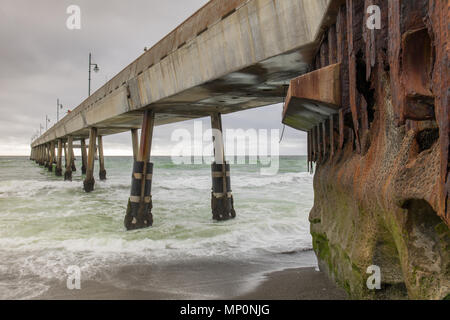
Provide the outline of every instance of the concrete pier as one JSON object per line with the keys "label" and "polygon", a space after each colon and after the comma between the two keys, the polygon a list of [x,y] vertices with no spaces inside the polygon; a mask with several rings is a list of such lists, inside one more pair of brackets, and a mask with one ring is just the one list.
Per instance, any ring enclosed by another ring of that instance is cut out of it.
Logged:
{"label": "concrete pier", "polygon": [[94,177],[94,167],[96,147],[97,132],[97,128],[94,127],[90,129],[89,141],[89,145],[87,161],[86,176],[84,182],[84,190],[87,192],[92,192],[94,189],[95,180]]}
{"label": "concrete pier", "polygon": [[215,113],[211,115],[211,126],[213,130],[214,160],[215,159],[211,166],[212,172],[212,182],[211,203],[212,215],[214,220],[221,221],[228,220],[236,217],[236,213],[234,207],[230,179],[230,165],[225,162],[225,154],[223,138],[222,122],[220,113]]}
{"label": "concrete pier", "polygon": [[67,144],[66,161],[66,168],[64,176],[64,180],[67,180],[72,181],[72,164],[73,150],[72,146],[73,142],[73,137],[69,135]]}
{"label": "concrete pier", "polygon": [[[132,182],[130,195],[126,215],[124,220],[124,224],[127,230],[131,230],[148,227],[153,224],[153,219],[151,211],[152,207],[151,187],[153,170],[153,163],[149,162],[150,156],[155,115],[153,111],[145,110],[143,118],[139,152],[133,166]],[[133,143],[135,140],[133,137]]]}
{"label": "concrete pier", "polygon": [[101,134],[98,137],[98,150],[99,168],[99,176],[100,180],[106,180],[106,172],[104,164],[103,144],[103,143]]}

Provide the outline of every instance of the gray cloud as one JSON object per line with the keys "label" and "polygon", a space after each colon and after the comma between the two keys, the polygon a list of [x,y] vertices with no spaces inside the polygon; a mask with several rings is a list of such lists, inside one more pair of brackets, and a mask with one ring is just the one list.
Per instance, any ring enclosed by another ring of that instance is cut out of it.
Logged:
{"label": "gray cloud", "polygon": [[[3,0],[0,9],[0,40],[2,44],[0,48],[0,155],[28,155],[31,136],[38,130],[40,122],[45,126],[45,115],[48,114],[53,123],[56,119],[56,99],[60,98],[63,104],[72,110],[87,97],[87,69],[88,53],[92,52],[96,63],[100,65],[100,72],[93,75],[92,84],[94,91],[143,53],[143,47],[150,47],[158,41],[208,1],[206,0],[170,0],[163,2],[156,0],[133,0],[129,1],[93,0],[66,1],[52,0]],[[281,129],[281,105],[276,105],[223,116],[224,127],[241,128],[252,128]],[[177,128],[186,128],[192,130],[193,125],[192,120],[180,123],[157,127],[154,132],[154,141],[153,146],[156,153],[166,153],[168,148],[172,131]],[[305,154],[305,134],[287,127],[280,149],[283,154]],[[105,154],[131,154],[130,134],[123,134],[105,137]],[[66,29],[66,8],[72,4],[80,5],[82,18],[82,29],[74,31]],[[209,127],[209,119],[203,119],[205,129]]]}

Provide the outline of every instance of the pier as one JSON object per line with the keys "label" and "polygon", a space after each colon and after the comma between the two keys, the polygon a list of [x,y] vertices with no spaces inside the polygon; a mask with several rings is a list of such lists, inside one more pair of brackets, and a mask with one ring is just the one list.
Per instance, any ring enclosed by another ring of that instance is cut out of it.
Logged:
{"label": "pier", "polygon": [[[65,157],[64,178],[69,181],[75,169],[73,148],[81,148],[85,192],[95,190],[95,158],[98,153],[98,179],[106,179],[102,137],[122,132],[130,132],[134,161],[131,179],[131,190],[124,222],[127,231],[153,225],[151,181],[155,172],[151,158],[152,136],[158,125],[205,117],[210,117],[214,144],[214,161],[211,167],[211,211],[214,220],[221,221],[236,217],[232,192],[230,166],[225,162],[221,115],[283,102],[283,124],[307,133],[308,170],[313,173],[315,202],[310,214],[311,231],[313,246],[321,268],[354,298],[405,297],[439,299],[448,298],[450,257],[449,172],[450,119],[449,114],[448,20],[450,13],[448,2],[437,0],[399,1],[363,0],[212,0],[89,97],[69,114],[32,142],[31,159],[51,171],[56,163],[55,175],[62,176],[62,153]],[[365,287],[366,269],[373,264],[389,272],[383,279],[383,290],[374,293]]]}
{"label": "pier", "polygon": [[[124,224],[129,230],[152,225],[151,179],[154,167],[150,161],[152,132],[159,125],[210,116],[212,128],[222,132],[221,115],[248,109],[283,102],[290,79],[308,72],[325,23],[332,18],[333,1],[287,0],[278,1],[258,0],[213,0],[200,9],[178,27],[113,78],[32,143],[31,158],[51,169],[55,158],[52,154],[57,154],[55,175],[62,174],[61,156],[64,148],[65,162],[64,179],[70,180],[75,170],[73,148],[81,148],[85,191],[92,192],[95,188],[95,154],[98,149],[98,179],[106,179],[102,137],[127,131],[131,134],[135,161],[132,176],[130,197]],[[212,215],[215,220],[225,220],[235,217],[230,179],[230,166],[224,162],[223,141],[214,136],[215,161],[212,165],[212,190],[211,195]],[[137,129],[143,129],[139,142]]]}

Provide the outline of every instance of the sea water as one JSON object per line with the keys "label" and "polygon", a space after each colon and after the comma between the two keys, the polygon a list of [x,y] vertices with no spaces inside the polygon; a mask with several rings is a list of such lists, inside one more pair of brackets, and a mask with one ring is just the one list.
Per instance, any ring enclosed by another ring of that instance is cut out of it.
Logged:
{"label": "sea water", "polygon": [[156,281],[134,281],[117,275],[114,271],[136,265],[164,266],[189,265],[189,261],[214,261],[219,264],[236,263],[258,266],[253,270],[264,271],[277,270],[290,267],[315,266],[309,229],[308,215],[313,203],[312,175],[307,172],[306,157],[281,157],[278,174],[271,176],[260,175],[260,165],[231,165],[231,181],[237,218],[226,222],[213,222],[210,206],[211,188],[210,165],[175,165],[169,157],[152,157],[154,168],[152,189],[154,222],[151,228],[126,232],[123,222],[130,190],[133,159],[129,157],[105,157],[107,181],[99,181],[97,166],[95,189],[92,193],[84,193],[80,159],[76,161],[77,170],[71,182],[56,176],[26,157],[0,157],[0,299],[23,299],[34,298],[46,292],[56,280],[65,282],[68,266],[74,265],[80,268],[83,280],[107,281],[116,287],[143,290]]}

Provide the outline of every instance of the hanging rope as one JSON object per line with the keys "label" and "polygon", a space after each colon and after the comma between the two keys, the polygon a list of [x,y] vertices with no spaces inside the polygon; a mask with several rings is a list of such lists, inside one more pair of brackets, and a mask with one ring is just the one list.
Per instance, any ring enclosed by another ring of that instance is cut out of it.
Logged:
{"label": "hanging rope", "polygon": [[279,143],[280,144],[283,138],[285,129],[285,125],[283,125],[282,133],[280,138]]}

